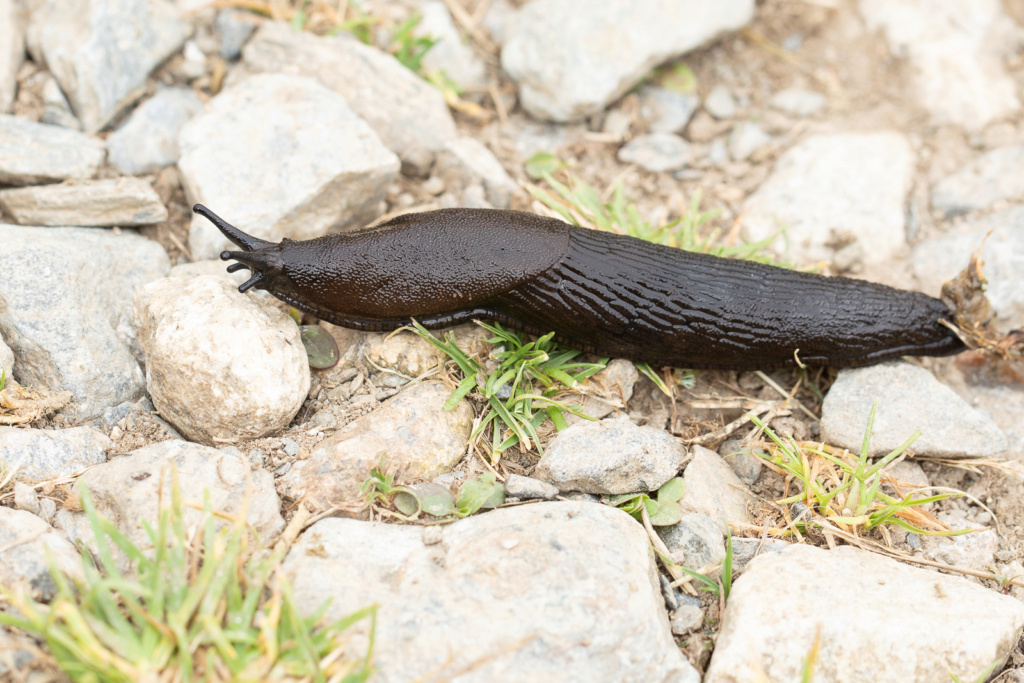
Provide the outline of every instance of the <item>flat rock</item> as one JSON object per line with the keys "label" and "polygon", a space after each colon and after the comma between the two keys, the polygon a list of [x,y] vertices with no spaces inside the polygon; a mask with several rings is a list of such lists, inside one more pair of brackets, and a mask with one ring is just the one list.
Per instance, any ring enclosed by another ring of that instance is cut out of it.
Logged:
{"label": "flat rock", "polygon": [[638,95],[640,100],[640,117],[647,122],[649,131],[653,133],[680,133],[686,126],[700,105],[700,98],[694,93],[688,93],[660,87],[647,85],[640,88]]}
{"label": "flat rock", "polygon": [[999,549],[999,538],[995,530],[967,520],[962,516],[957,516],[947,512],[942,512],[935,515],[939,520],[954,530],[973,529],[972,533],[947,537],[921,535],[920,540],[923,559],[977,571],[990,571],[995,561],[995,554]]}
{"label": "flat rock", "polygon": [[859,454],[872,405],[878,402],[869,452],[872,457],[883,455],[899,446],[918,429],[923,433],[910,448],[916,454],[952,458],[995,456],[1007,449],[1007,438],[990,419],[972,408],[951,389],[937,380],[929,371],[900,360],[864,368],[842,370],[826,396],[822,407],[821,440]]}
{"label": "flat rock", "polygon": [[141,288],[133,299],[133,318],[146,362],[146,385],[157,411],[188,438],[211,446],[266,436],[287,426],[301,407],[311,387],[308,359],[297,327],[288,315],[269,302],[239,293],[231,281],[221,277],[205,275],[189,279],[165,278]]}
{"label": "flat rock", "polygon": [[93,177],[105,159],[106,153],[104,143],[97,138],[63,127],[39,123],[15,116],[0,115],[0,185],[28,185],[56,182],[68,179],[84,179]]}
{"label": "flat rock", "polygon": [[733,558],[733,569],[735,573],[743,572],[753,559],[763,554],[779,553],[792,544],[785,541],[774,539],[747,538],[732,536]]}
{"label": "flat rock", "polygon": [[675,562],[691,570],[706,573],[710,567],[721,564],[726,557],[725,536],[719,524],[705,514],[697,513],[686,513],[682,517],[681,521],[674,525],[657,528],[657,532],[669,550]]}
{"label": "flat rock", "polygon": [[447,7],[441,0],[423,0],[417,7],[422,18],[413,31],[416,37],[429,37],[437,41],[421,61],[423,73],[442,72],[452,81],[462,88],[486,88],[488,84],[486,66],[469,45],[464,43]]}
{"label": "flat rock", "polygon": [[858,242],[864,247],[864,261],[872,263],[887,260],[905,249],[905,208],[915,162],[913,153],[906,139],[897,132],[824,134],[814,135],[796,144],[780,157],[768,179],[746,200],[744,228],[750,241],[760,241],[777,234],[785,227],[785,241],[781,234],[774,242],[775,250],[783,254],[788,243],[790,258],[800,264],[833,259],[835,251],[828,244]]}
{"label": "flat rock", "polygon": [[924,292],[938,296],[943,283],[953,278],[968,265],[970,256],[983,245],[984,275],[987,281],[986,295],[1000,319],[1007,322],[1010,327],[1024,325],[1024,207],[1016,206],[961,223],[953,232],[923,241],[914,248],[912,262],[914,272]]}
{"label": "flat rock", "polygon": [[1000,200],[1019,200],[1024,197],[1024,145],[1013,145],[992,150],[935,184],[931,192],[931,203],[933,208],[941,211],[948,217],[988,207]]}
{"label": "flat rock", "polygon": [[735,116],[737,109],[736,103],[730,90],[725,85],[716,85],[711,90],[705,99],[703,104],[705,111],[715,118],[721,120],[730,119]]}
{"label": "flat rock", "polygon": [[558,488],[551,484],[531,477],[522,476],[513,473],[508,475],[505,482],[505,491],[508,496],[524,499],[538,499],[553,500],[559,493]]}
{"label": "flat rock", "polygon": [[404,161],[428,167],[434,153],[443,149],[457,137],[455,125],[441,92],[398,62],[394,57],[362,43],[348,35],[318,37],[294,31],[287,23],[265,21],[244,49],[242,66],[250,71],[309,76],[344,97],[350,107],[373,128],[387,147]]}
{"label": "flat rock", "polygon": [[65,429],[26,429],[11,427],[0,427],[0,460],[9,468],[18,467],[14,480],[31,484],[68,476],[93,465],[107,461],[107,451],[115,445],[108,437],[96,429],[84,426]]}
{"label": "flat rock", "polygon": [[24,59],[24,46],[23,23],[19,4],[14,0],[0,0],[0,114],[8,113],[13,102],[17,86],[17,75]]}
{"label": "flat rock", "polygon": [[[180,134],[181,157],[178,163],[188,203],[203,203],[253,236],[276,242],[285,237],[298,240],[315,238],[333,230],[363,227],[377,216],[387,187],[399,171],[399,160],[386,149],[372,129],[349,108],[344,98],[310,79],[260,73],[226,89],[211,101],[208,111],[190,121]],[[207,219],[195,215],[192,220],[189,243],[193,258],[208,259],[233,246]]]}
{"label": "flat rock", "polygon": [[0,190],[0,207],[18,223],[24,225],[55,226],[75,225],[80,226],[137,226],[161,222],[167,219],[167,210],[150,183],[140,179],[124,177],[118,179],[78,181],[57,184]]}
{"label": "flat rock", "polygon": [[[301,612],[310,614],[331,597],[328,618],[334,620],[373,603],[378,606],[374,659],[380,683],[414,680],[427,671],[468,683],[500,681],[663,681],[698,683],[699,676],[672,641],[653,558],[643,528],[625,513],[607,506],[560,501],[503,509],[465,519],[440,529],[440,541],[426,546],[421,528],[333,518],[322,520],[306,530],[283,563]],[[360,655],[365,651],[368,626],[365,620],[351,627],[350,653]]]}
{"label": "flat rock", "polygon": [[72,391],[73,405],[63,412],[73,419],[85,420],[102,415],[107,407],[139,398],[144,390],[144,377],[130,349],[135,336],[130,317],[132,293],[141,285],[164,276],[171,267],[166,253],[159,243],[132,233],[113,234],[95,229],[27,227],[0,225],[0,321],[0,332],[18,359],[16,378],[23,386]]}
{"label": "flat rock", "polygon": [[148,76],[156,67],[181,48],[192,29],[180,19],[176,7],[162,0],[51,0],[34,14],[29,30],[29,45],[37,61],[44,62],[56,78],[86,130],[98,131],[143,94]]}
{"label": "flat rock", "polygon": [[910,68],[910,76],[918,102],[930,112],[934,124],[958,124],[972,131],[980,130],[992,121],[1015,114],[1020,108],[1015,82],[1004,66],[1004,57],[1016,49],[1017,29],[999,0],[957,0],[953,2],[936,2],[929,0],[859,0],[859,10],[869,29],[883,31],[893,52],[907,56]]}
{"label": "flat rock", "polygon": [[[961,578],[913,567],[846,545],[830,551],[797,543],[780,553],[758,556],[734,583],[704,683],[736,683],[758,680],[800,680],[812,645],[820,637],[821,647],[814,665],[814,680],[896,683],[949,680],[951,672],[963,680],[982,680],[990,665],[1010,655],[1024,623],[1024,604]],[[899,618],[878,618],[881,606],[888,615],[913,615],[913,629]]]}
{"label": "flat rock", "polygon": [[617,155],[618,160],[623,163],[635,163],[652,172],[672,171],[682,168],[691,160],[690,144],[680,136],[672,133],[653,133],[636,137],[620,149]]}
{"label": "flat rock", "polygon": [[129,175],[153,174],[178,161],[180,153],[178,138],[181,128],[193,117],[203,111],[203,102],[190,88],[161,88],[150,98],[141,103],[132,113],[125,123],[109,135],[106,141],[110,165]]}
{"label": "flat rock", "polygon": [[279,482],[282,494],[295,500],[305,496],[307,501],[325,508],[336,502],[362,501],[359,489],[371,469],[379,465],[383,455],[386,467],[400,471],[402,480],[410,482],[434,479],[456,465],[465,451],[473,421],[473,411],[467,402],[462,401],[451,411],[442,410],[452,391],[441,382],[425,382],[413,386],[392,397],[372,412],[353,421],[319,444],[306,460],[297,461]]}
{"label": "flat rock", "polygon": [[750,121],[743,121],[736,124],[730,134],[728,143],[730,156],[735,162],[745,161],[760,150],[770,144],[773,140],[772,136],[765,132],[757,123]]}
{"label": "flat rock", "polygon": [[48,601],[56,594],[57,586],[50,572],[51,559],[58,569],[67,575],[82,578],[81,557],[74,547],[44,521],[31,513],[6,507],[0,507],[0,579],[0,583],[5,589],[43,601]]}
{"label": "flat rock", "polygon": [[642,80],[654,66],[708,43],[723,33],[741,28],[753,18],[753,0],[722,0],[712,3],[695,0],[610,0],[596,5],[588,0],[535,0],[518,11],[503,32],[502,67],[518,84],[521,105],[535,117],[562,122],[580,119],[598,112]]}
{"label": "flat rock", "polygon": [[[75,483],[74,492],[79,496],[83,485],[87,486],[97,510],[140,548],[149,548],[152,544],[143,526],[144,521],[155,528],[159,520],[159,501],[171,501],[172,467],[176,469],[182,500],[202,503],[207,493],[213,510],[229,514],[241,512],[248,498],[246,520],[265,547],[272,545],[285,525],[280,513],[280,501],[274,489],[272,475],[261,468],[252,470],[247,460],[238,454],[177,440],[169,440],[147,446],[109,461],[88,471]],[[64,531],[73,537],[91,543],[91,534],[83,530],[88,526],[83,513],[71,513],[73,519],[69,520],[66,513],[59,513],[64,519]],[[201,511],[185,506],[184,515],[187,536],[193,534],[202,515]]]}
{"label": "flat rock", "polygon": [[827,103],[827,97],[823,94],[812,90],[801,88],[788,88],[773,94],[769,101],[770,106],[775,109],[794,116],[803,117],[815,116],[823,111]]}
{"label": "flat rock", "polygon": [[656,490],[676,475],[684,460],[687,451],[668,432],[650,427],[641,427],[624,418],[591,422],[581,422],[561,431],[549,444],[534,473],[536,477],[554,484],[561,491],[576,491],[599,494],[619,494]]}
{"label": "flat rock", "polygon": [[759,478],[764,466],[764,460],[753,453],[752,447],[741,439],[724,441],[719,448],[719,454],[743,483],[749,485],[754,484]]}
{"label": "flat rock", "polygon": [[[639,378],[639,372],[633,363],[625,359],[612,359],[604,369],[596,373],[586,380],[580,392],[572,392],[564,398],[569,405],[578,405],[582,413],[592,418],[601,419],[618,410],[625,410],[628,401],[632,398],[634,387]],[[568,412],[564,417],[568,426],[590,421]]]}
{"label": "flat rock", "polygon": [[723,459],[716,453],[700,446],[694,446],[692,450],[693,458],[684,470],[685,492],[680,502],[680,506],[683,511],[701,513],[711,518],[724,534],[728,522],[752,522],[750,509],[754,500],[749,491]]}
{"label": "flat rock", "polygon": [[[410,330],[397,333],[368,333],[363,336],[359,350],[361,357],[371,366],[391,373],[381,373],[377,379],[382,382],[386,382],[386,375],[396,373],[401,382],[395,385],[403,385],[411,378],[418,377],[444,364],[449,359],[447,355],[429,342]],[[477,324],[463,324],[445,331],[452,334],[456,344],[465,352],[469,354],[483,353],[487,350],[483,342],[492,335]]]}

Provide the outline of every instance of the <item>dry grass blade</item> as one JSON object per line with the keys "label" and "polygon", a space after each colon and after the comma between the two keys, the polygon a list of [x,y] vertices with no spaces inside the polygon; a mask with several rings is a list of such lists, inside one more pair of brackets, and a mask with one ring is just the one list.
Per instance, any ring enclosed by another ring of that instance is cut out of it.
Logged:
{"label": "dry grass blade", "polygon": [[0,425],[13,425],[28,424],[44,417],[68,405],[71,401],[72,395],[70,391],[53,392],[45,389],[31,390],[12,384],[5,387],[0,393]]}

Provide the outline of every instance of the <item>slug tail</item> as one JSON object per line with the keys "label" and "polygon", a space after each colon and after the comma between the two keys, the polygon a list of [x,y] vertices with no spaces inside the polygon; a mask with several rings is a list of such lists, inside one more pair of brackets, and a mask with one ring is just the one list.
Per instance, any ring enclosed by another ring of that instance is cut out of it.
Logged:
{"label": "slug tail", "polygon": [[228,223],[202,204],[194,204],[193,209],[194,213],[198,214],[206,218],[210,221],[233,243],[247,252],[251,252],[257,250],[269,247],[275,246],[274,243],[256,238],[245,233]]}

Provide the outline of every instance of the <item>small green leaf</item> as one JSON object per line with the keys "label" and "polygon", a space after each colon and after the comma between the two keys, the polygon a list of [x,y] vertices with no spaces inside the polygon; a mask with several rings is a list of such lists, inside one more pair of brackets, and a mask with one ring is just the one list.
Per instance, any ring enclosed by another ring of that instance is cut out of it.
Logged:
{"label": "small green leaf", "polygon": [[339,350],[333,336],[326,330],[316,325],[300,326],[301,341],[306,350],[310,367],[317,369],[325,369],[333,367],[337,364],[340,358]]}
{"label": "small green leaf", "polygon": [[456,509],[452,497],[447,488],[439,484],[428,482],[407,487],[407,491],[418,499],[420,510],[436,517],[445,517],[456,513]]}
{"label": "small green leaf", "polygon": [[685,492],[685,482],[683,478],[679,477],[674,477],[657,490],[657,501],[662,504],[670,502],[675,503],[681,500]]}
{"label": "small green leaf", "polygon": [[504,487],[496,481],[494,475],[489,472],[467,480],[460,488],[457,499],[458,515],[463,516],[470,516],[482,508],[491,508],[496,507],[504,502]]}
{"label": "small green leaf", "polygon": [[525,164],[525,171],[530,178],[537,179],[542,179],[546,176],[550,175],[566,165],[555,155],[549,152],[541,151],[536,153],[527,160]]}
{"label": "small green leaf", "polygon": [[399,512],[408,517],[415,517],[421,510],[419,501],[416,496],[412,491],[403,490],[396,493],[393,500],[394,506]]}
{"label": "small green leaf", "polygon": [[692,93],[696,92],[698,83],[696,76],[690,67],[684,63],[679,63],[660,70],[656,78],[657,83],[667,89],[685,93]]}

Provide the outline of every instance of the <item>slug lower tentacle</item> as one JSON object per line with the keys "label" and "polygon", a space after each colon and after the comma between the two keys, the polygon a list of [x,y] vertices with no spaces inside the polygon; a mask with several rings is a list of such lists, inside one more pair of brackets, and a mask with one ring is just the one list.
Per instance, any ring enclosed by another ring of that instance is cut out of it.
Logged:
{"label": "slug lower tentacle", "polygon": [[262,288],[295,307],[334,324],[366,330],[394,330],[414,318],[429,329],[482,317],[537,335],[555,330],[558,340],[585,351],[663,365],[696,368],[747,369],[809,365],[862,366],[904,355],[950,355],[966,349],[955,333],[938,321],[951,318],[951,311],[938,299],[865,281],[803,273],[756,263],[687,252],[619,235],[581,228],[524,212],[477,209],[449,209],[402,216],[371,228],[304,241],[282,240],[278,245],[246,235],[199,204],[194,210],[210,219],[243,252],[224,251],[221,259],[238,261],[228,269],[248,268],[254,275],[238,289]]}

